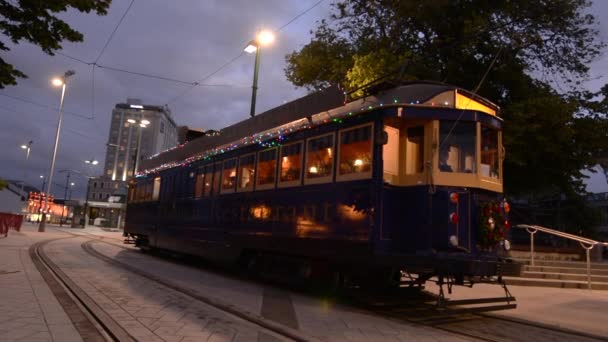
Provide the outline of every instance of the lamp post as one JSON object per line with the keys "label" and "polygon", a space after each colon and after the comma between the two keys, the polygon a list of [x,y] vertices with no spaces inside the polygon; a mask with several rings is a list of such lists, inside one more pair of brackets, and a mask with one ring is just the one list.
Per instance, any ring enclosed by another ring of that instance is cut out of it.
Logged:
{"label": "lamp post", "polygon": [[[25,150],[26,150],[26,164],[27,164],[31,150],[31,145],[34,143],[32,142],[34,141],[30,140],[27,145],[21,145],[21,148]],[[23,194],[24,190],[25,176],[25,171],[24,174],[24,178],[21,184],[21,198],[23,202],[25,200],[25,196]]]}
{"label": "lamp post", "polygon": [[150,121],[145,119],[141,119],[139,125],[138,132],[138,136],[135,155],[135,161],[132,176],[134,177],[138,170],[140,157],[140,151],[142,135],[142,129],[146,128],[149,123],[150,125]]}
{"label": "lamp post", "polygon": [[255,52],[255,60],[253,81],[252,90],[252,94],[250,114],[251,117],[254,117],[255,113],[256,99],[258,78],[260,59],[261,46],[268,45],[274,41],[274,34],[269,31],[261,31],[254,40],[250,41],[244,49],[245,52],[250,53]]}
{"label": "lamp post", "polygon": [[[84,221],[84,227],[82,228],[87,228],[88,224],[89,216],[89,211],[88,204],[90,185],[90,179],[94,178],[88,175],[87,177],[87,188],[85,200],[85,206],[84,210],[85,214]],[[93,166],[97,165],[99,163],[96,159],[93,159],[89,160],[85,160],[85,163],[90,165]]]}
{"label": "lamp post", "polygon": [[38,211],[39,211],[38,222],[42,221],[41,220],[42,211],[42,202],[44,191],[45,186],[46,182],[46,178],[42,175],[40,175],[40,179],[42,179],[42,184],[40,190],[39,204]]}
{"label": "lamp post", "polygon": [[[54,147],[52,160],[50,169],[48,177],[47,188],[45,200],[45,210],[48,206],[48,199],[50,195],[53,175],[59,140],[61,128],[63,109],[64,103],[64,99],[66,88],[66,84],[69,77],[75,74],[75,72],[71,70],[67,70],[62,78],[57,78],[52,81],[53,85],[58,86],[62,86],[62,88],[58,118],[58,123],[57,127]],[[38,229],[39,232],[45,232],[46,213],[44,213]]]}

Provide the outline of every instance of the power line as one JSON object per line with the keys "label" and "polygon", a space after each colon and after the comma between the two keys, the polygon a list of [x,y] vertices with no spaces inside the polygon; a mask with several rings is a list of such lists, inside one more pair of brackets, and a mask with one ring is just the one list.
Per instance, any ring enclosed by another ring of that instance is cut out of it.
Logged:
{"label": "power line", "polygon": [[94,64],[96,64],[102,56],[111,41],[117,30],[123,21],[127,14],[131,8],[135,0],[131,0],[130,4],[129,5],[125,11],[117,24],[108,39],[100,52],[98,56],[95,60]]}
{"label": "power line", "polygon": [[232,59],[225,63],[214,71],[209,74],[205,76],[197,82],[193,82],[191,87],[187,89],[183,92],[174,97],[168,101],[167,100],[167,104],[172,103],[179,99],[188,93],[193,89],[198,86],[202,85],[201,82],[205,81],[219,72],[239,58],[243,55],[243,51],[236,56],[232,58]]}
{"label": "power line", "polygon": [[299,14],[293,18],[288,22],[279,28],[278,27],[277,32],[281,31],[281,30],[289,25],[295,21],[299,18],[307,13],[316,7],[324,1],[325,0],[319,0],[318,2],[313,5],[309,8]]}
{"label": "power line", "polygon": [[[243,50],[239,54],[212,72],[204,77],[191,87],[185,90],[185,91],[170,99],[167,103],[172,103],[183,97],[202,82],[208,79],[216,74],[235,61],[243,55]],[[319,0],[314,4],[310,7],[297,15],[290,20],[288,22],[277,29],[276,32],[282,31],[283,29],[291,24],[299,18],[307,13],[316,7],[325,0]]]}
{"label": "power line", "polygon": [[[43,108],[57,111],[60,109],[46,104],[39,103],[28,99],[6,94],[0,94],[0,96],[8,97],[9,98],[26,103],[37,106]],[[92,117],[88,117],[83,115],[67,111],[64,110],[63,113],[90,120],[94,119]]]}

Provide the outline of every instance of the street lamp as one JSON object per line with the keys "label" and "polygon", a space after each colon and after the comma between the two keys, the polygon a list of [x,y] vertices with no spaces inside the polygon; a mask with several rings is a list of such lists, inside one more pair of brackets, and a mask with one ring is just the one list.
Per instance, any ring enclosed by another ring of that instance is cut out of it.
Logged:
{"label": "street lamp", "polygon": [[[31,139],[26,146],[26,144],[22,145],[21,146],[22,149],[26,150],[26,165],[29,158],[30,153],[31,149],[31,145],[33,144],[33,141]],[[25,176],[25,171],[24,174],[24,178],[21,184],[21,198],[23,202],[25,200],[25,196],[23,194],[24,190]]]}
{"label": "street lamp", "polygon": [[258,77],[260,58],[260,51],[262,46],[266,46],[274,41],[274,34],[269,31],[261,31],[254,40],[250,41],[244,49],[245,52],[250,53],[255,52],[255,61],[253,82],[252,89],[252,95],[250,116],[254,118],[255,112],[256,98]]}
{"label": "street lamp", "polygon": [[[90,180],[94,178],[95,177],[90,176],[86,176],[87,178],[87,189],[85,198],[85,202],[84,215],[85,215],[84,220],[84,227],[82,228],[87,228],[88,224],[89,217],[88,208],[88,204],[90,185]],[[92,169],[92,165],[96,165],[99,163],[96,159],[92,159],[90,160],[85,160],[85,163],[90,165]],[[92,173],[92,170],[91,171],[90,169],[91,173]]]}
{"label": "street lamp", "polygon": [[[64,99],[66,88],[66,84],[69,77],[75,74],[75,72],[71,70],[67,70],[62,78],[56,78],[52,80],[53,85],[62,87],[59,112],[58,117],[58,123],[57,127],[54,147],[52,160],[48,178],[47,186],[47,190],[45,200],[45,208],[49,207],[48,206],[48,199],[50,195],[53,175],[58,146],[61,128],[63,109],[64,103]],[[39,226],[38,231],[41,232],[45,232],[46,214],[44,214]]]}

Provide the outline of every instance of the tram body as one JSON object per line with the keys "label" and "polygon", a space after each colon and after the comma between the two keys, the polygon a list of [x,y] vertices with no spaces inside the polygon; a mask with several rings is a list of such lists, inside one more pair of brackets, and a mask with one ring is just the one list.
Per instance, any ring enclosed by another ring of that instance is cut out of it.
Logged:
{"label": "tram body", "polygon": [[[227,128],[218,136],[202,138],[143,162],[143,171],[130,185],[125,231],[141,248],[157,248],[231,262],[260,259],[289,260],[313,270],[324,269],[344,275],[375,277],[396,271],[412,273],[422,282],[436,276],[460,283],[519,272],[518,268],[503,255],[509,241],[502,237],[507,217],[502,195],[502,121],[499,117],[499,108],[490,102],[461,89],[444,84],[417,82],[379,89],[369,96],[344,103],[342,94],[334,92],[332,100],[306,97]],[[496,217],[497,208],[505,213],[505,222],[495,222],[496,232],[484,220]]]}

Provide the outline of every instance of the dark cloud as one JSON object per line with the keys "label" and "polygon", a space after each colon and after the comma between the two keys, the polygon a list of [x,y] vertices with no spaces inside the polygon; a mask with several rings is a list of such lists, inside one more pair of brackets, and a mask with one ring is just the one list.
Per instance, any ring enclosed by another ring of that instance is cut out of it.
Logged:
{"label": "dark cloud", "polygon": [[[136,1],[98,62],[103,65],[192,82],[199,80],[239,54],[247,42],[262,28],[277,29],[314,4],[318,0],[222,0],[185,0],[177,1],[155,0]],[[94,90],[92,68],[61,56],[47,56],[30,43],[15,45],[4,57],[29,76],[17,86],[2,90],[0,94],[7,94],[58,107],[60,91],[50,86],[49,79],[69,69],[77,71],[67,89],[65,110],[91,119],[68,114],[64,118],[56,170],[73,169],[86,173],[101,174],[112,108],[129,97],[141,98],[147,104],[164,104],[191,86],[145,78],[97,68],[94,74]],[[25,179],[33,185],[40,186],[39,175],[47,173],[51,158],[58,112],[0,96],[0,142],[4,148],[0,158],[0,177]],[[218,87],[197,87],[169,105],[178,124],[196,127],[218,129],[247,118],[249,113],[254,56],[245,54],[203,83],[227,86]],[[259,113],[305,94],[285,80],[283,70],[285,66],[284,56],[308,42],[316,21],[328,17],[331,0],[327,0],[279,32],[275,43],[262,51],[257,108]],[[103,17],[75,12],[64,13],[62,17],[86,36],[83,43],[65,43],[62,52],[87,61],[94,62],[131,0],[114,0],[108,15]],[[18,145],[34,139],[31,159],[25,164],[25,155]],[[84,177],[75,177],[78,197],[85,195]],[[101,162],[95,169],[90,169],[83,161],[93,157]],[[65,183],[65,173],[55,175],[55,183]],[[594,66],[597,71],[607,64],[605,60]],[[58,196],[64,192],[59,186],[53,190]],[[606,25],[602,23],[602,34],[606,37]],[[599,2],[603,9],[605,14],[605,3]]]}

